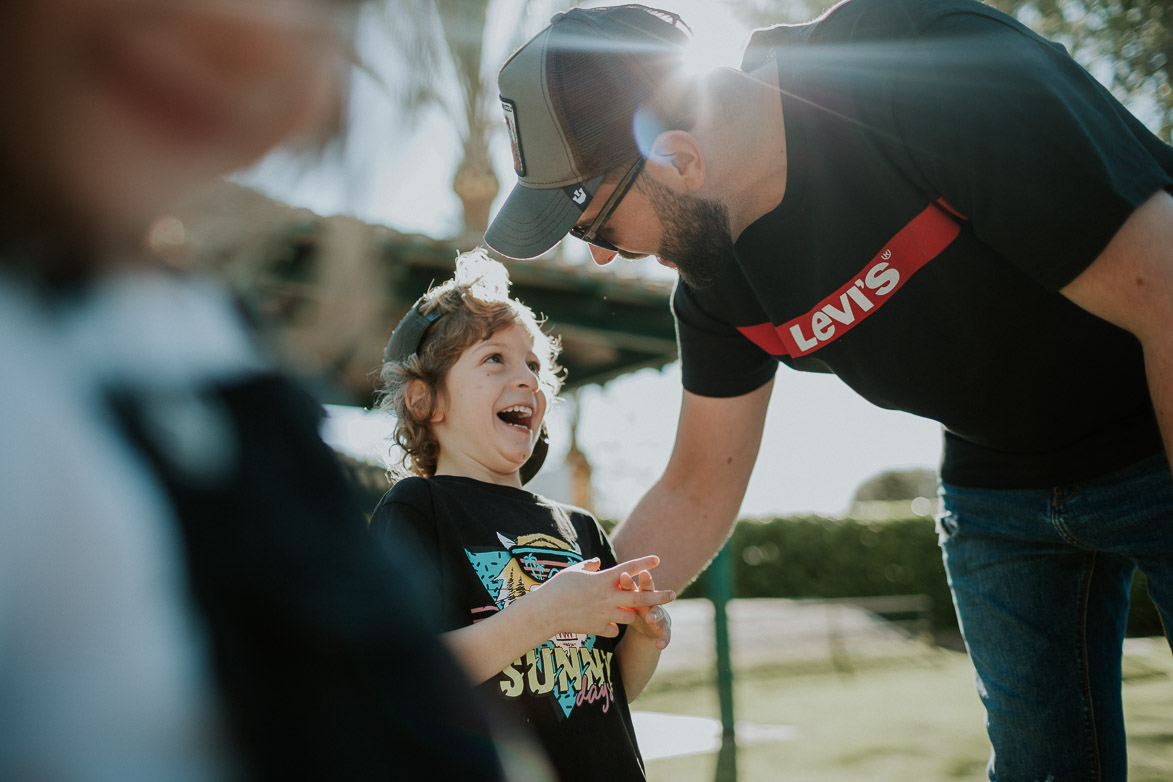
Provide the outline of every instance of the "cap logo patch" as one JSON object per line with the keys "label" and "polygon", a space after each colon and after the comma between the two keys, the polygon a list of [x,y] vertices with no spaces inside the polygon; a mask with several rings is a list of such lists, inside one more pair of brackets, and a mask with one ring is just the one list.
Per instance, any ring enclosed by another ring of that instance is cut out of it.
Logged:
{"label": "cap logo patch", "polygon": [[526,169],[520,139],[515,104],[502,96],[501,103],[509,135],[513,156],[515,172],[520,177],[525,177]]}
{"label": "cap logo patch", "polygon": [[590,197],[583,184],[572,184],[561,188],[562,192],[579,208],[580,212],[585,211],[588,202]]}

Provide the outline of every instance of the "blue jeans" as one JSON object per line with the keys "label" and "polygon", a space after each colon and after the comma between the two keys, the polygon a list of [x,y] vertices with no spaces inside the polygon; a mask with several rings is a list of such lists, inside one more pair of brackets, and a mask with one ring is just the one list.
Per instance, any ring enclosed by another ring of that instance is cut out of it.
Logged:
{"label": "blue jeans", "polygon": [[1127,770],[1121,695],[1121,661],[1130,585],[1137,566],[1148,576],[1150,593],[1161,614],[1167,637],[1173,626],[1173,477],[1163,454],[1094,481],[1040,490],[987,490],[944,485],[938,529],[946,569],[960,625],[975,669],[979,694],[985,707],[992,750],[988,767],[989,779],[999,782],[1114,782],[1125,779]]}

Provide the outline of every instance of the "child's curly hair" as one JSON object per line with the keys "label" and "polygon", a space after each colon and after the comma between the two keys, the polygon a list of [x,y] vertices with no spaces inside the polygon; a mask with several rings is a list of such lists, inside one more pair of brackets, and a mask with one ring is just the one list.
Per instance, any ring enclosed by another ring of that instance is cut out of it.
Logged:
{"label": "child's curly hair", "polygon": [[[502,264],[489,258],[482,248],[458,255],[453,278],[428,290],[417,303],[421,312],[427,314],[439,310],[442,316],[428,327],[422,336],[418,350],[404,361],[387,361],[382,365],[376,407],[395,415],[394,442],[404,451],[400,463],[408,473],[430,478],[435,472],[440,447],[432,432],[430,422],[444,400],[447,373],[468,347],[516,323],[533,334],[536,353],[540,362],[539,381],[553,403],[562,383],[562,369],[556,364],[561,348],[559,339],[542,331],[543,322],[526,305],[509,297],[509,273]],[[408,404],[407,391],[415,379],[421,381],[425,391],[413,406]]]}

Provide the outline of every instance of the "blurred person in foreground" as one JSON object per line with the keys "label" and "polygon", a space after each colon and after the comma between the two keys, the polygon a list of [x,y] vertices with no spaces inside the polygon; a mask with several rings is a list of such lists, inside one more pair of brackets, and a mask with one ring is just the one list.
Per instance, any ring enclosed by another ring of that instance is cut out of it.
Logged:
{"label": "blurred person in foreground", "polygon": [[142,251],[141,239],[153,220],[223,174],[251,163],[279,142],[320,141],[338,126],[349,65],[347,43],[356,5],[305,0],[14,0],[0,6],[2,208],[0,212],[0,495],[5,505],[0,521],[0,778],[49,780],[387,779],[423,765],[439,777],[498,780],[502,764],[486,725],[415,602],[401,564],[370,547],[364,517],[330,450],[318,437],[319,406],[274,370],[252,341],[228,298],[215,286],[163,268]]}
{"label": "blurred person in foreground", "polygon": [[485,234],[488,245],[507,257],[535,258],[569,233],[589,242],[596,262],[655,255],[681,276],[674,293],[684,391],[675,447],[665,471],[614,535],[617,557],[659,553],[658,587],[680,590],[725,543],[755,463],[777,367],[834,373],[868,400],[943,423],[941,546],[957,613],[976,672],[993,749],[988,768],[991,780],[1122,780],[1127,770],[1121,695],[1121,656],[1132,576],[1142,568],[1169,633],[1173,624],[1173,297],[1173,152],[1066,53],[1008,16],[973,0],[846,0],[809,24],[775,26],[752,35],[740,69],[720,69],[692,82],[680,75],[687,34],[674,14],[630,5],[563,13],[503,65],[498,81],[520,181]]}

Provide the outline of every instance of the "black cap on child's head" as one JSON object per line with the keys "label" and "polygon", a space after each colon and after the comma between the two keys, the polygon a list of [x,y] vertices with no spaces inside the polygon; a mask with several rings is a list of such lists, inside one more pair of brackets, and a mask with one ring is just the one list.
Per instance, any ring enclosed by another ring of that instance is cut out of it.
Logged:
{"label": "black cap on child's head", "polygon": [[510,136],[518,182],[485,234],[486,243],[503,256],[521,259],[534,258],[556,245],[574,227],[607,172],[640,154],[634,126],[638,112],[652,103],[661,87],[679,70],[689,36],[680,18],[673,14],[637,4],[572,10],[555,16],[550,25],[512,55],[501,69],[498,80],[502,105]]}

